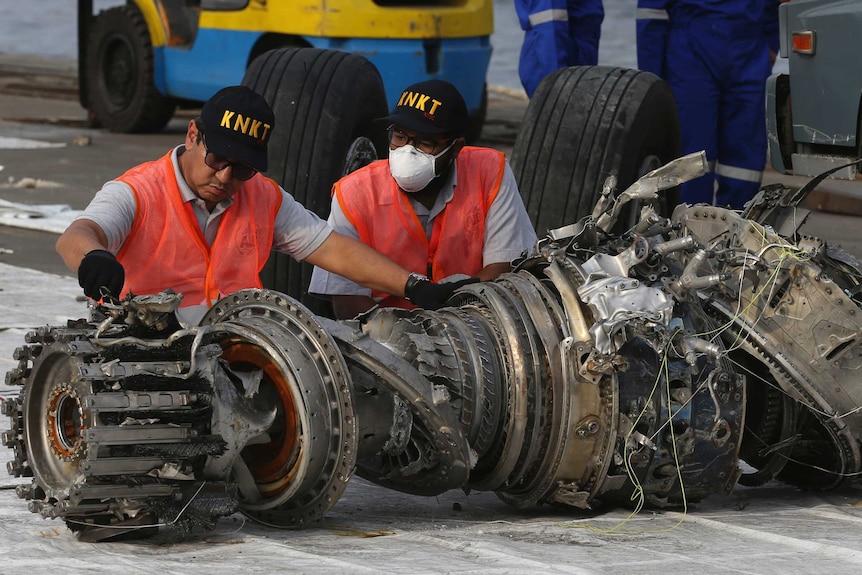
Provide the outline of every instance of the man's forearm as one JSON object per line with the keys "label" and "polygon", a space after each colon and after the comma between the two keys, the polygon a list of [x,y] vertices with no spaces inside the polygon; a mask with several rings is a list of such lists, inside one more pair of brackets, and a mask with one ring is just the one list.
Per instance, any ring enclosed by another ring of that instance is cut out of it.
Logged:
{"label": "man's forearm", "polygon": [[365,287],[397,296],[404,296],[404,288],[409,275],[408,271],[379,252],[357,241],[334,232],[305,261],[346,278]]}
{"label": "man's forearm", "polygon": [[93,223],[86,220],[75,220],[58,239],[55,245],[55,249],[70,270],[77,271],[81,261],[86,254],[93,250],[100,249],[106,249],[107,240],[102,231]]}

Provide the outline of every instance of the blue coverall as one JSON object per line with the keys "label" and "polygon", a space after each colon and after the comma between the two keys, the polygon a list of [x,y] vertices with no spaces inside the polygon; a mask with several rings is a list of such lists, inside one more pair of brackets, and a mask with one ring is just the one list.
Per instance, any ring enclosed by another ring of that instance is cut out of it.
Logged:
{"label": "blue coverall", "polygon": [[531,96],[540,82],[546,75],[559,68],[580,65],[596,65],[598,61],[598,48],[604,14],[602,0],[514,0],[521,28],[525,31],[519,63],[519,76],[527,94]]}
{"label": "blue coverall", "polygon": [[674,95],[679,115],[682,153],[686,154],[705,149],[712,173],[681,185],[681,199],[688,204],[705,203],[741,209],[759,190],[767,153],[765,102],[765,87],[779,43],[778,24],[778,0],[638,0],[637,19],[637,55],[639,68],[654,73],[667,81]]}

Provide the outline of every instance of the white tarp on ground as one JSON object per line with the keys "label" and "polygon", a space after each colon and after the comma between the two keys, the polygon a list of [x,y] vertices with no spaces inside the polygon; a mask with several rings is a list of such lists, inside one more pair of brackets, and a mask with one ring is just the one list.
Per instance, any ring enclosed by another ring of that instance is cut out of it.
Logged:
{"label": "white tarp on ground", "polygon": [[[738,488],[732,496],[713,495],[686,511],[644,511],[628,520],[629,512],[621,508],[592,514],[545,506],[522,511],[509,507],[492,494],[454,491],[435,497],[419,497],[394,492],[354,478],[346,492],[321,524],[299,531],[278,530],[245,522],[240,514],[221,520],[213,532],[195,534],[184,542],[175,542],[171,530],[164,530],[154,539],[125,543],[79,543],[60,521],[46,520],[28,511],[26,502],[15,497],[14,485],[30,481],[0,474],[0,549],[3,555],[1,572],[39,574],[50,572],[124,574],[179,574],[314,573],[327,574],[380,573],[418,574],[587,573],[657,574],[680,573],[744,573],[748,574],[827,573],[837,575],[858,573],[862,566],[862,503],[859,490],[842,493],[805,493],[774,482],[762,488]],[[11,357],[29,329],[46,324],[64,324],[66,319],[88,316],[75,278],[52,275],[0,264],[0,367],[4,372],[18,364]],[[20,390],[0,384],[0,396],[6,399],[16,396]],[[11,459],[11,451],[0,447],[0,465]]]}
{"label": "white tarp on ground", "polygon": [[0,136],[0,150],[42,149],[47,148],[56,148],[65,147],[67,144],[60,142],[49,142],[25,138],[4,136]]}
{"label": "white tarp on ground", "polygon": [[[68,226],[82,211],[74,210],[68,205],[63,204],[45,205],[32,205],[12,202],[0,199],[0,224],[10,226],[49,232],[61,234]],[[34,180],[32,185],[37,186],[40,181]]]}

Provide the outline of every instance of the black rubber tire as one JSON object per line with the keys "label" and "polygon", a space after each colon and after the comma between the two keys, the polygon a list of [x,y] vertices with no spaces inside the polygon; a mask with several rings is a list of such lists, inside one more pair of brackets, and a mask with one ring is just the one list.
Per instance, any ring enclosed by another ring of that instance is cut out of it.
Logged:
{"label": "black rubber tire", "polygon": [[155,70],[154,55],[147,25],[139,9],[132,4],[110,8],[99,13],[93,22],[88,40],[86,69],[88,93],[85,100],[91,113],[95,116],[95,123],[113,132],[126,133],[139,133],[156,132],[162,129],[173,116],[176,105],[175,100],[160,93],[154,84]]}
{"label": "black rubber tire", "polygon": [[[276,121],[268,146],[269,168],[266,174],[280,184],[302,204],[322,218],[328,218],[331,202],[331,186],[343,175],[348,151],[358,138],[369,138],[381,158],[388,152],[384,122],[374,122],[388,113],[384,87],[380,74],[374,65],[359,55],[339,51],[310,48],[286,48],[268,51],[254,60],[245,74],[243,83],[263,95],[273,109]],[[300,301],[318,315],[332,316],[328,302],[306,294],[313,268],[310,264],[296,262],[292,257],[273,252],[261,275],[264,286],[287,294]]]}
{"label": "black rubber tire", "polygon": [[[618,178],[617,192],[623,191],[640,176],[678,157],[680,153],[679,123],[674,98],[668,85],[652,73],[622,68],[599,66],[581,66],[560,69],[545,77],[531,98],[514,145],[511,164],[532,223],[540,237],[550,230],[572,223],[591,213],[607,177],[613,174]],[[659,212],[666,216],[678,202],[678,190],[667,190],[658,206]],[[631,221],[634,209],[628,209],[620,219],[621,224]]]}

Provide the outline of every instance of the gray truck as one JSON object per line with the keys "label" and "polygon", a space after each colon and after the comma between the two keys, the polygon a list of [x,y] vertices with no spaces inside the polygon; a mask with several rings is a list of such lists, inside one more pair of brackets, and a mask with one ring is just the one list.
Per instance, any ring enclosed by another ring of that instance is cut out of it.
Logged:
{"label": "gray truck", "polygon": [[[811,176],[845,165],[862,156],[860,147],[862,124],[862,0],[793,0],[780,5],[781,56],[788,58],[789,74],[775,74],[769,78],[767,86],[767,123],[770,163],[777,172]],[[855,180],[859,165],[851,165],[836,170],[831,177]]]}

